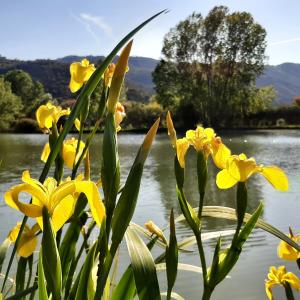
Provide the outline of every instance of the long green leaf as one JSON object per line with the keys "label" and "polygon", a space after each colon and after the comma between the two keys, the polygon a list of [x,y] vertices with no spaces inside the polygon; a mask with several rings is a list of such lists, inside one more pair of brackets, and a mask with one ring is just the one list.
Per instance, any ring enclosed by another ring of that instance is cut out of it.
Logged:
{"label": "long green leaf", "polygon": [[113,292],[111,299],[111,300],[115,300],[124,299],[129,300],[134,299],[136,292],[136,287],[135,285],[133,272],[131,266],[127,268],[127,269],[121,278]]}
{"label": "long green leaf", "polygon": [[[205,206],[203,207],[202,216],[205,217],[209,217],[225,219],[232,220],[237,220],[236,215],[235,209],[227,207],[219,206]],[[264,230],[284,241],[299,251],[300,251],[300,246],[291,239],[285,234],[273,226],[261,219],[258,219],[257,224],[256,222],[256,227]],[[244,222],[246,222],[251,218],[251,214],[246,213],[244,218]],[[176,218],[175,222],[183,221],[185,216],[181,215],[180,216]],[[198,209],[199,208],[195,208],[194,209],[197,213]]]}
{"label": "long green leaf", "polygon": [[149,250],[145,244],[139,236],[134,230],[129,227],[126,232],[125,236],[130,258],[138,294],[140,300],[153,300],[160,299],[160,293],[156,270],[155,264],[153,260],[152,256]]}
{"label": "long green leaf", "polygon": [[55,235],[52,226],[50,218],[46,206],[43,209],[43,229],[42,248],[43,266],[48,288],[52,294],[52,300],[61,300],[62,284],[62,279],[61,264],[59,255],[56,243]]}
{"label": "long green leaf", "polygon": [[42,259],[42,247],[39,254],[38,269],[38,285],[39,299],[42,300],[46,300],[50,299],[48,297],[46,286],[46,282],[45,278],[43,264]]}
{"label": "long green leaf", "polygon": [[[171,294],[171,298],[175,299],[176,300],[184,300],[184,298],[177,293],[173,292]],[[167,296],[167,292],[162,292],[161,295],[163,296]]]}
{"label": "long green leaf", "polygon": [[[80,235],[80,231],[82,227],[85,223],[87,219],[87,215],[82,213],[81,217],[74,217],[74,219],[70,224],[65,234],[61,245],[59,251],[60,256],[61,260],[62,272],[62,282],[64,287],[66,282],[66,281],[68,277],[71,265],[73,260],[75,259],[76,247],[77,242]],[[79,199],[83,196],[80,196],[79,198]],[[71,276],[74,274],[70,274]]]}
{"label": "long green leaf", "polygon": [[21,257],[20,257],[17,269],[16,278],[16,292],[22,291],[24,289],[25,283],[26,270],[27,262],[27,258]]}
{"label": "long green leaf", "polygon": [[[235,232],[235,230],[222,230],[224,231],[219,231],[203,233],[201,235],[202,241],[206,241],[208,240],[226,236],[233,235]],[[197,243],[195,236],[190,236],[192,237],[188,237],[178,243],[179,250],[180,249],[185,249]]]}
{"label": "long green leaf", "polygon": [[[194,265],[181,263],[178,263],[178,270],[180,271],[184,271],[193,272],[195,273],[202,274],[202,268]],[[158,263],[160,264],[156,264],[156,270],[159,271],[157,272],[166,270],[166,264],[164,263]],[[231,276],[226,276],[227,279],[231,278]]]}
{"label": "long green leaf", "polygon": [[11,244],[11,243],[8,238],[4,240],[0,247],[0,274],[2,269],[2,268],[6,255],[8,249]]}
{"label": "long green leaf", "polygon": [[95,254],[97,246],[97,241],[92,247],[89,252],[85,260],[82,271],[81,271],[79,283],[76,294],[75,300],[88,299],[88,281],[90,276],[91,270],[92,272],[94,262]]}
{"label": "long green leaf", "polygon": [[170,231],[169,244],[167,248],[166,249],[166,258],[165,256],[167,270],[166,268],[168,287],[168,296],[170,299],[172,289],[176,280],[177,275],[178,259],[178,248],[176,234],[175,228],[174,217],[173,209],[171,210],[170,219]]}
{"label": "long green leaf", "polygon": [[157,131],[159,124],[159,118],[152,126],[148,132],[145,138],[143,143],[140,148],[135,159],[128,176],[124,187],[114,212],[112,224],[112,242],[110,250],[113,257],[115,253],[124,236],[126,230],[132,218],[136,205],[138,197],[144,164],[147,157],[149,153],[152,143]]}

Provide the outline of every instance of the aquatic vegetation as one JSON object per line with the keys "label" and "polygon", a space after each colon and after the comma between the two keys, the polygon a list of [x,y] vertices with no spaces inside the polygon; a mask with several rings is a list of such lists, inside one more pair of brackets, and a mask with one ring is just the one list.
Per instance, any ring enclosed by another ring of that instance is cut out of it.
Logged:
{"label": "aquatic vegetation", "polygon": [[[119,159],[118,138],[121,123],[126,115],[124,107],[120,100],[120,93],[128,67],[133,35],[163,11],[147,20],[127,35],[97,67],[91,64],[86,59],[70,64],[70,90],[79,94],[72,110],[65,110],[49,102],[37,109],[36,116],[41,130],[48,135],[48,141],[40,152],[44,166],[39,179],[32,178],[28,169],[22,173],[22,183],[9,187],[4,196],[6,204],[24,215],[23,220],[10,232],[0,248],[0,270],[4,275],[0,297],[7,299],[33,298],[58,300],[65,299],[158,299],[162,297],[181,299],[180,291],[173,292],[178,270],[187,270],[202,274],[202,299],[210,299],[214,290],[228,275],[238,260],[244,244],[255,226],[261,228],[283,240],[278,250],[283,259],[298,258],[298,237],[286,235],[261,219],[263,207],[262,202],[251,215],[246,213],[248,201],[247,182],[253,173],[260,173],[277,189],[283,191],[288,190],[288,178],[280,167],[257,165],[253,158],[248,159],[244,154],[234,155],[212,128],[198,127],[194,130],[188,130],[183,138],[177,140],[176,131],[169,111],[166,119],[171,145],[174,149],[174,174],[176,181],[177,198],[182,214],[175,218],[173,208],[170,212],[168,229],[161,229],[152,220],[145,224],[146,229],[132,221],[138,199],[143,169],[160,124],[160,119],[156,120],[145,136],[123,186],[120,179],[122,172]],[[210,174],[206,163],[211,155],[216,168],[221,169],[215,180],[220,189],[236,187],[236,208],[216,206],[204,206],[207,179]],[[186,195],[185,174],[185,156],[188,149],[195,150],[196,177],[199,194],[199,204],[197,208],[192,207]],[[90,161],[89,148],[97,130],[102,125],[104,129],[102,147],[98,150],[101,154],[101,175],[96,184],[91,178],[90,167],[100,161]],[[299,279],[281,267],[277,269],[272,268],[265,288],[270,298],[273,284],[290,285],[299,291]],[[236,230],[225,230],[204,235],[204,225],[203,218],[208,217],[236,219]],[[82,135],[89,115],[90,96],[98,85],[102,88],[96,122],[88,136]],[[197,245],[202,268],[180,263],[180,255],[193,245]],[[119,279],[115,277],[120,245],[126,240],[130,263]],[[208,239],[218,236],[212,261],[209,265],[203,244],[204,237]],[[191,235],[181,241],[176,238],[176,225],[184,219]],[[157,270],[165,270],[167,290],[162,292],[158,282]],[[222,247],[222,236],[231,236],[229,248]],[[10,280],[12,265],[16,264],[17,275],[15,282]],[[153,258],[152,248],[156,245],[162,249],[159,257]],[[75,123],[77,128],[76,137],[67,137]],[[115,65],[111,62],[121,49],[122,51]],[[13,249],[8,257],[7,251],[12,243]],[[30,227],[27,222],[33,219],[36,223]],[[6,270],[1,270],[7,259]],[[66,175],[70,168],[71,176]]]}

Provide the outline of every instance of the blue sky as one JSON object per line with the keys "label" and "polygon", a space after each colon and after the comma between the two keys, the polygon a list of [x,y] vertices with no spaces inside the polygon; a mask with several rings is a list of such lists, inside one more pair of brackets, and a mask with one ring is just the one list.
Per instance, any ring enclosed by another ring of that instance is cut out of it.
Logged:
{"label": "blue sky", "polygon": [[47,58],[56,58],[68,55],[107,55],[119,39],[123,37],[126,33],[145,19],[158,11],[166,8],[171,11],[167,14],[163,15],[150,24],[135,37],[132,54],[136,56],[143,56],[159,58],[164,35],[181,20],[185,18],[194,11],[201,12],[204,16],[214,5],[227,5],[231,11],[249,11],[254,17],[267,31],[268,49],[267,47],[268,63],[275,64],[286,62],[293,62],[300,63],[300,27],[299,22],[300,0],[229,0],[225,1],[203,0],[117,0],[104,1],[100,0],[1,0],[0,21],[0,41],[0,55],[10,58],[28,59]]}

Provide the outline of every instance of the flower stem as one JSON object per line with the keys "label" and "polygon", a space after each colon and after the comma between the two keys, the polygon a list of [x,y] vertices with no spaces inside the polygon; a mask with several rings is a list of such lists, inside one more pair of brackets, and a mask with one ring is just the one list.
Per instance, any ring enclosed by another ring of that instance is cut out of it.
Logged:
{"label": "flower stem", "polygon": [[293,293],[293,292],[289,283],[287,282],[284,283],[285,292],[287,299],[288,300],[293,300],[295,299]]}

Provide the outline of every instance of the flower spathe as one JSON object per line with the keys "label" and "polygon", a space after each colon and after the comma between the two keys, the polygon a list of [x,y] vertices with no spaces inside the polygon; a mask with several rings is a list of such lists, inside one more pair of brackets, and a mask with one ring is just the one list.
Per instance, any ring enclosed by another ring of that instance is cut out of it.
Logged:
{"label": "flower spathe", "polygon": [[[300,252],[298,251],[290,245],[283,241],[280,241],[277,251],[279,259],[280,258],[289,261],[297,261],[299,258],[300,260]],[[299,235],[295,235],[291,233],[289,236],[291,239],[297,243],[299,243],[300,241],[300,233]]]}
{"label": "flower spathe", "polygon": [[62,116],[66,116],[70,114],[70,109],[63,109],[59,106],[56,106],[49,102],[45,105],[42,105],[37,109],[36,114],[36,118],[39,126],[42,130],[47,131],[51,128],[52,128],[54,122],[56,124],[58,121]]}
{"label": "flower spathe", "polygon": [[114,116],[115,123],[116,129],[117,131],[121,130],[120,124],[123,120],[126,115],[124,106],[119,102],[118,102],[116,106],[116,110]]}
{"label": "flower spathe", "polygon": [[[62,151],[62,156],[65,163],[68,168],[72,169],[73,167],[74,162],[76,162],[77,158],[82,154],[83,150],[85,147],[85,143],[81,140],[78,153],[76,158],[76,150],[78,142],[78,140],[74,138],[70,138],[72,139],[65,140],[63,144]],[[51,151],[49,143],[46,143],[43,149],[41,156],[41,161],[46,162]]]}
{"label": "flower spathe", "polygon": [[266,280],[265,285],[265,290],[269,300],[274,300],[272,289],[274,285],[283,285],[283,287],[286,283],[290,284],[291,287],[295,289],[299,292],[300,290],[300,280],[296,275],[291,272],[286,272],[286,270],[285,266],[280,266],[277,270],[275,266],[271,266],[269,270],[268,276],[268,280]]}
{"label": "flower spathe", "polygon": [[115,69],[115,64],[113,63],[111,63],[107,68],[104,73],[104,83],[106,87],[110,88],[112,79]]}
{"label": "flower spathe", "polygon": [[155,234],[163,240],[165,240],[164,234],[163,233],[161,229],[151,220],[149,220],[146,224],[145,222],[145,227],[150,233]]}
{"label": "flower spathe", "polygon": [[89,79],[96,69],[93,63],[91,65],[87,59],[84,59],[80,62],[75,62],[70,65],[70,71],[71,77],[69,85],[69,87],[72,93],[74,93],[78,91]]}
{"label": "flower spathe", "polygon": [[[40,229],[39,225],[36,223],[30,228],[26,223],[20,238],[17,248],[17,254],[22,257],[26,258],[32,255],[35,250],[37,246],[38,238],[37,240],[36,234]],[[15,243],[17,239],[21,227],[21,223],[18,223],[10,232],[8,236],[8,238],[11,243]]]}
{"label": "flower spathe", "polygon": [[[36,218],[39,225],[43,230],[42,209],[46,207],[51,218],[54,231],[57,232],[73,214],[75,204],[80,193],[84,193],[88,201],[92,215],[97,224],[100,226],[103,218],[105,217],[105,208],[103,204],[97,187],[94,182],[81,180],[82,179],[70,180],[62,183],[58,186],[56,181],[54,178],[50,177],[42,184],[38,181],[30,177],[29,171],[24,171],[22,177],[23,184],[18,185],[13,187],[5,193],[4,198],[7,204],[13,208],[19,210],[27,216],[32,218]],[[32,203],[28,204],[21,201],[19,198],[20,193],[24,193],[29,194],[32,198]]]}
{"label": "flower spathe", "polygon": [[288,190],[288,179],[283,170],[276,166],[271,166],[257,165],[257,164],[254,158],[248,158],[244,153],[239,155],[232,155],[227,159],[226,163],[226,167],[217,174],[216,182],[218,187],[221,189],[227,189],[232,187],[238,182],[243,182],[247,181],[250,176],[255,173],[258,173],[264,176],[271,184],[275,189],[282,191]]}

